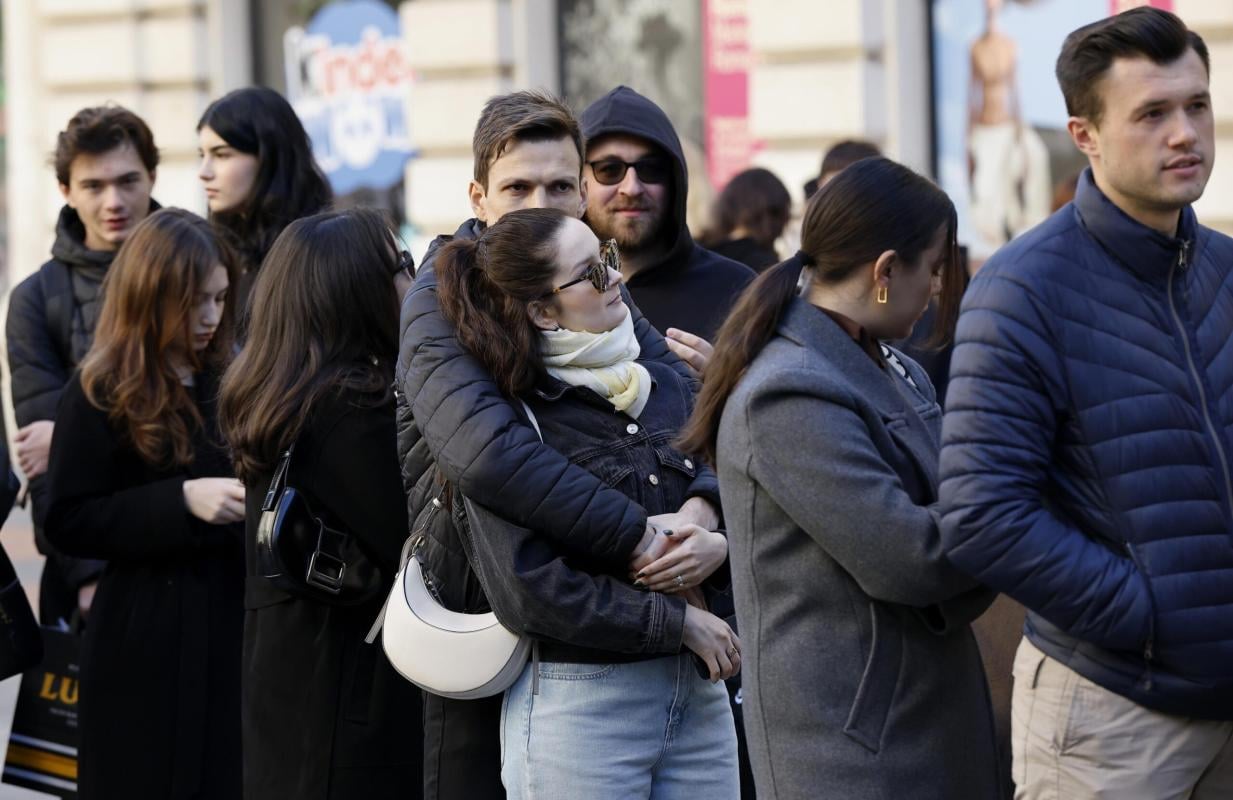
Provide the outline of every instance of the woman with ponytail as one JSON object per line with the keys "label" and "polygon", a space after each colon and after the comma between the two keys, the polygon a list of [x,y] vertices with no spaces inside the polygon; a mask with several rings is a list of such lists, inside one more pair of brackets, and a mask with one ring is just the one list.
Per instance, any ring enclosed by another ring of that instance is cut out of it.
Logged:
{"label": "woman with ponytail", "polygon": [[[501,775],[508,797],[669,798],[692,796],[737,798],[739,791],[733,718],[721,680],[740,668],[740,642],[730,625],[707,609],[728,551],[724,535],[689,524],[655,534],[668,545],[665,554],[617,572],[587,556],[584,542],[568,553],[548,538],[520,528],[511,536],[470,535],[480,573],[501,576],[486,598],[505,624],[536,639],[537,656],[506,694],[501,719]],[[482,362],[499,385],[539,430],[545,443],[635,501],[652,517],[677,511],[691,495],[717,500],[715,474],[671,446],[693,404],[691,387],[672,367],[642,359],[628,308],[623,301],[615,243],[600,244],[585,223],[554,209],[529,209],[509,212],[474,241],[458,239],[443,248],[436,261],[440,302],[462,345]],[[588,515],[591,494],[580,492],[577,505],[560,513]]]}
{"label": "woman with ponytail", "polygon": [[936,503],[941,412],[925,371],[885,342],[906,338],[935,294],[942,339],[952,330],[962,289],[954,206],[930,181],[887,159],[875,157],[848,167],[810,200],[803,223],[801,252],[762,274],[743,294],[718,336],[696,409],[680,444],[683,450],[716,458],[731,546],[732,578],[746,655],[742,680],[747,740],[760,798],[805,797],[824,789],[835,797],[983,800],[1000,796],[991,706],[977,645],[968,625],[994,597],[950,566],[941,554]]}

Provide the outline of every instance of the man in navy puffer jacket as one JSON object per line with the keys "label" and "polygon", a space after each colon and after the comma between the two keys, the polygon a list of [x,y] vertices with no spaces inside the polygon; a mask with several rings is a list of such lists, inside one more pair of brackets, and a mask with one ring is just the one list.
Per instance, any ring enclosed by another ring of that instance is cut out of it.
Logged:
{"label": "man in navy puffer jacket", "polygon": [[944,546],[954,564],[1025,605],[1029,612],[1015,664],[1012,733],[1017,798],[1233,797],[1233,239],[1199,225],[1190,204],[1201,196],[1215,159],[1207,48],[1173,14],[1142,7],[1079,29],[1067,38],[1057,65],[1073,140],[1090,161],[1073,202],[999,252],[975,277],[965,299],[953,358],[941,457]]}

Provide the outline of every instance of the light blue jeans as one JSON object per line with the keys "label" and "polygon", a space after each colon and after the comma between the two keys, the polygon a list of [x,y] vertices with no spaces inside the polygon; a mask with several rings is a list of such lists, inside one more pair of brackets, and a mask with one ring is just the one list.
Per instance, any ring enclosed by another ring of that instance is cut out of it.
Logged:
{"label": "light blue jeans", "polygon": [[540,663],[538,694],[533,694],[533,665],[529,663],[518,681],[507,690],[502,711],[502,778],[509,800],[601,800],[635,798],[654,800],[739,800],[737,746],[733,719],[723,682],[713,684],[699,677],[688,654],[625,664]]}

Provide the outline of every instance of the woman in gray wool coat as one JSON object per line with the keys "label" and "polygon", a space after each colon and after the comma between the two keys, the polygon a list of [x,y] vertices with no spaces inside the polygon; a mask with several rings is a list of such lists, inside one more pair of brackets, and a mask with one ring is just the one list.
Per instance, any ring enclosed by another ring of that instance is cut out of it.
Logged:
{"label": "woman in gray wool coat", "polygon": [[[708,454],[717,465],[730,542],[731,570],[742,640],[744,717],[759,798],[796,798],[985,800],[1000,797],[992,713],[980,656],[969,624],[994,598],[944,561],[939,542],[936,490],[941,413],[926,373],[912,360],[881,342],[906,338],[932,298],[939,296],[939,332],[953,328],[961,292],[954,206],[938,187],[901,165],[876,157],[848,167],[811,201],[805,213],[801,252],[763,274],[744,294],[720,333],[682,449]],[[795,289],[805,267],[809,273],[800,297]]]}

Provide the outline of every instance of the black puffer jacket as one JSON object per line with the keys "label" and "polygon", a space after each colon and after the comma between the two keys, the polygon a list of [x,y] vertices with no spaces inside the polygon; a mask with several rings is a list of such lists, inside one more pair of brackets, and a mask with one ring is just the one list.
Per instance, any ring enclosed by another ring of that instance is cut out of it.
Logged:
{"label": "black puffer jacket", "polygon": [[[58,220],[56,238],[51,251],[52,258],[14,288],[10,300],[6,329],[15,416],[19,427],[40,420],[53,420],[63,390],[73,370],[89,350],[101,305],[101,284],[114,257],[114,252],[90,250],[85,246],[85,228],[73,208],[63,206]],[[60,319],[50,319],[49,310],[56,308],[63,303],[64,320],[69,321],[67,328],[60,330]],[[64,282],[56,272],[69,278]]]}
{"label": "black puffer jacket", "polygon": [[688,174],[680,141],[668,117],[656,104],[626,86],[619,86],[590,105],[580,117],[583,133],[588,143],[608,134],[633,135],[655,144],[674,160],[674,171],[672,188],[671,223],[664,230],[666,249],[661,260],[638,271],[627,282],[630,293],[651,323],[661,332],[673,326],[711,341],[740,293],[757,276],[749,267],[714,253],[695,243],[686,224]]}
{"label": "black puffer jacket", "polygon": [[[425,534],[423,554],[427,568],[442,582],[442,600],[453,609],[475,612],[487,606],[449,527],[451,515],[430,513],[432,499],[441,495],[442,479],[508,521],[539,531],[566,552],[617,568],[624,565],[645,531],[647,513],[641,506],[540,441],[535,431],[526,425],[480,362],[462,347],[440,309],[433,266],[437,251],[452,237],[438,237],[430,247],[411,290],[403,301],[401,316],[401,343],[396,375],[398,448],[411,528]],[[659,334],[628,299],[643,359],[667,363],[694,387],[695,383]],[[472,219],[462,225],[454,236],[478,238],[483,224]]]}
{"label": "black puffer jacket", "polygon": [[[63,390],[72,374],[90,348],[102,303],[101,285],[116,252],[91,250],[85,246],[85,228],[75,210],[66,205],[60,210],[51,259],[12,290],[6,324],[7,349],[15,417],[18,428],[40,420],[54,420]],[[103,562],[59,556],[57,562],[69,587],[76,587],[99,577]],[[41,534],[46,507],[44,475],[31,481],[30,490],[40,551],[51,555],[51,548]],[[151,200],[151,213],[160,206]]]}

